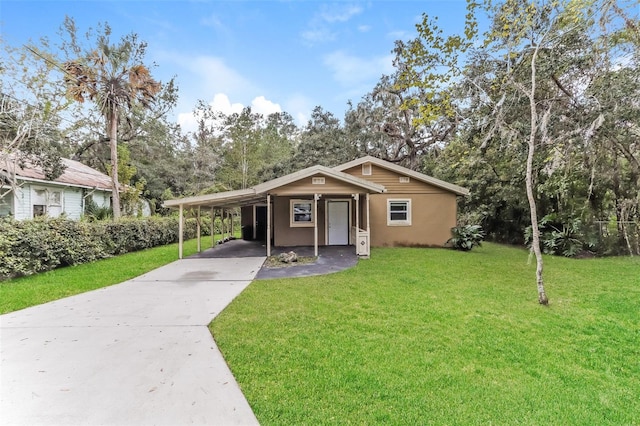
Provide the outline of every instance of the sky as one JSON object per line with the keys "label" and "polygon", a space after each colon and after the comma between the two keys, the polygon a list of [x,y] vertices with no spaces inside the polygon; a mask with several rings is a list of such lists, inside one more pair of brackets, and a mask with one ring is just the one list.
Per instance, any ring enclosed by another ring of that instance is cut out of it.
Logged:
{"label": "sky", "polygon": [[392,52],[396,40],[410,40],[417,35],[415,27],[424,13],[439,17],[439,24],[448,33],[461,32],[464,26],[465,0],[334,1],[288,0],[221,1],[205,0],[136,0],[130,1],[78,0],[1,0],[0,5],[0,32],[3,42],[15,47],[46,36],[53,41],[66,16],[72,17],[81,33],[106,21],[113,30],[112,43],[124,34],[135,33],[148,44],[145,63],[156,65],[150,70],[156,79],[165,82],[175,76],[180,97],[171,119],[178,121],[186,131],[193,130],[193,110],[198,100],[205,101],[215,109],[228,114],[248,106],[262,114],[285,111],[292,115],[298,125],[305,125],[314,107],[320,106],[342,120],[350,100],[355,104],[374,87],[382,75],[393,73]]}

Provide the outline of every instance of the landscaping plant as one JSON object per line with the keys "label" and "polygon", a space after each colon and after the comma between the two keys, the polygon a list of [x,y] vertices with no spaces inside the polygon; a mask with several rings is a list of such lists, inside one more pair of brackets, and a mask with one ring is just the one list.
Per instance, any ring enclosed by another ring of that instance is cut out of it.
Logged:
{"label": "landscaping plant", "polygon": [[481,246],[481,242],[484,240],[485,234],[480,225],[467,225],[451,228],[452,237],[446,243],[449,244],[455,249],[465,251],[469,251],[475,246]]}

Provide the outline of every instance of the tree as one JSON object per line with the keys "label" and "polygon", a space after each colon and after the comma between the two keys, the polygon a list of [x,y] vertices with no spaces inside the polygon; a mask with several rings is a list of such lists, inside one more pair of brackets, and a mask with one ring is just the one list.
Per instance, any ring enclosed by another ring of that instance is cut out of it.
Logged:
{"label": "tree", "polygon": [[322,107],[318,106],[313,110],[309,121],[300,134],[300,140],[290,165],[292,165],[288,172],[290,172],[315,165],[322,165],[332,167],[352,160],[357,157],[357,148],[347,139],[344,128],[340,125],[340,120],[334,116],[331,112],[325,111]]}
{"label": "tree", "polygon": [[400,164],[413,170],[418,170],[424,157],[436,152],[455,131],[456,123],[445,116],[427,121],[420,120],[421,114],[418,102],[407,102],[411,95],[397,80],[398,76],[383,76],[374,89],[362,98],[355,108],[351,105],[345,115],[345,131],[348,139],[360,152]]}
{"label": "tree", "polygon": [[[67,132],[62,127],[63,113],[70,108],[63,92],[55,82],[56,67],[40,57],[31,48],[24,46],[17,49],[3,42],[0,63],[0,183],[7,186],[7,191],[16,190],[15,172],[16,167],[23,167],[28,164],[42,167],[47,179],[55,179],[63,172],[64,166],[61,161],[61,155],[65,153],[64,140]],[[0,192],[0,196],[7,195]]]}
{"label": "tree", "polygon": [[261,138],[260,157],[263,159],[262,166],[258,173],[258,180],[262,182],[270,180],[279,176],[275,172],[280,165],[291,162],[300,132],[291,115],[286,112],[281,112],[268,115],[261,129]]}
{"label": "tree", "polygon": [[415,109],[417,113],[412,119],[413,123],[428,126],[443,119],[457,120],[457,108],[451,96],[451,89],[459,78],[463,67],[465,55],[472,47],[477,34],[476,10],[479,4],[472,0],[467,0],[464,33],[445,36],[443,30],[437,25],[437,17],[432,19],[427,13],[423,14],[421,22],[416,25],[418,37],[408,42],[396,41],[394,51],[394,66],[397,70],[393,85],[395,90],[404,93],[402,104],[403,109]]}
{"label": "tree", "polygon": [[222,141],[222,163],[218,172],[219,180],[231,189],[244,189],[258,182],[258,174],[262,161],[260,148],[261,144],[261,130],[263,118],[261,114],[253,113],[250,107],[245,107],[241,113],[234,113],[222,118],[219,129]]}
{"label": "tree", "polygon": [[145,108],[150,107],[156,95],[161,89],[161,84],[153,79],[148,68],[143,63],[147,43],[139,41],[136,34],[130,34],[121,38],[118,44],[110,44],[111,29],[106,23],[101,32],[96,36],[95,47],[87,51],[77,43],[75,22],[67,17],[64,24],[64,28],[69,36],[73,50],[78,54],[77,58],[64,62],[65,82],[69,96],[80,103],[89,100],[94,102],[105,121],[111,154],[111,172],[114,220],[121,215],[120,198],[120,185],[118,179],[118,126],[123,114],[138,104]]}

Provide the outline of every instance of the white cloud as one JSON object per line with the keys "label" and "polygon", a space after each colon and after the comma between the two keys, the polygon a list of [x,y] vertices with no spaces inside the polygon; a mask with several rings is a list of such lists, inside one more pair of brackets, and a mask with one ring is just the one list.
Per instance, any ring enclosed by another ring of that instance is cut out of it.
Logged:
{"label": "white cloud", "polygon": [[357,27],[358,31],[363,33],[366,32],[368,32],[373,28],[369,25],[360,25]]}
{"label": "white cloud", "polygon": [[372,87],[383,74],[389,74],[393,72],[392,55],[388,55],[369,58],[363,58],[351,55],[342,50],[339,50],[324,56],[324,64],[331,70],[334,79],[344,87],[350,87],[359,86],[373,82]]}
{"label": "white cloud", "polygon": [[241,103],[231,103],[228,96],[223,93],[217,93],[209,104],[212,110],[216,111],[221,112],[226,115],[230,115],[234,113],[240,113],[244,107]]}
{"label": "white cloud", "polygon": [[252,112],[259,113],[265,116],[278,112],[282,112],[282,109],[279,104],[278,104],[266,99],[264,96],[258,96],[251,101]]}
{"label": "white cloud", "polygon": [[301,35],[304,41],[305,41],[309,44],[319,43],[333,41],[336,39],[336,34],[325,27],[320,28],[313,28],[302,32]]}
{"label": "white cloud", "polygon": [[354,16],[359,14],[362,12],[362,8],[357,5],[347,5],[335,3],[329,5],[323,5],[322,9],[319,13],[319,17],[326,22],[330,23],[339,22],[346,22]]}
{"label": "white cloud", "polygon": [[192,112],[198,100],[206,100],[214,94],[213,98],[209,104],[216,109],[227,113],[241,111],[243,106],[239,103],[232,104],[229,99],[251,99],[256,93],[260,93],[261,89],[246,77],[228,65],[224,59],[216,56],[203,55],[189,56],[175,51],[163,51],[156,54],[155,60],[173,66],[175,73],[180,95],[178,104],[175,109],[177,121],[185,131],[193,131],[196,127],[196,122]]}
{"label": "white cloud", "polygon": [[363,12],[362,6],[344,4],[334,3],[330,5],[324,4],[311,20],[308,25],[308,29],[300,33],[303,41],[310,45],[318,43],[333,41],[337,39],[337,32],[331,29],[331,26],[337,23],[343,23],[348,21],[353,17]]}
{"label": "white cloud", "polygon": [[183,58],[183,64],[186,64],[187,69],[196,75],[200,92],[219,93],[226,91],[234,92],[239,91],[250,91],[255,89],[253,84],[239,73],[230,67],[220,58],[209,56],[198,56],[194,58]]}
{"label": "white cloud", "polygon": [[405,40],[410,38],[415,37],[411,32],[404,30],[399,30],[397,31],[392,31],[388,33],[387,32],[387,37],[394,40]]}
{"label": "white cloud", "polygon": [[[237,102],[231,102],[228,95],[224,93],[216,93],[213,99],[208,104],[210,108],[214,111],[220,112],[226,115],[230,115],[236,113],[241,113],[244,108],[244,104]],[[257,96],[251,102],[252,112],[268,115],[277,112],[282,112],[280,105],[269,100],[262,96]],[[194,131],[197,127],[197,120],[192,111],[187,113],[179,113],[177,118],[178,122],[184,131]]]}
{"label": "white cloud", "polygon": [[197,126],[197,122],[193,112],[184,112],[177,114],[177,123],[180,125],[183,132],[192,132],[196,130]]}

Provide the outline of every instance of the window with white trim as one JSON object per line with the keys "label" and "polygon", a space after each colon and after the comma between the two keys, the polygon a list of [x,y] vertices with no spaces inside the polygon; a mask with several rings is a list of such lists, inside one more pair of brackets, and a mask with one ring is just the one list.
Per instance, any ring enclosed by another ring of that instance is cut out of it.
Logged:
{"label": "window with white trim", "polygon": [[49,216],[58,217],[62,212],[63,194],[62,190],[46,188],[33,188],[31,200],[32,204],[33,217],[42,216]]}
{"label": "window with white trim", "polygon": [[362,174],[363,176],[367,176],[372,175],[372,167],[371,163],[366,163],[362,164]]}
{"label": "window with white trim", "polygon": [[314,226],[315,220],[313,213],[313,200],[296,200],[292,199],[290,202],[290,227],[307,227]]}
{"label": "window with white trim", "polygon": [[407,199],[387,199],[387,226],[411,226],[411,200]]}

